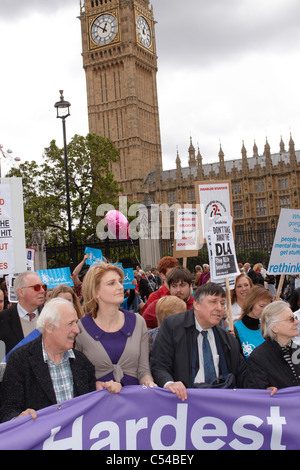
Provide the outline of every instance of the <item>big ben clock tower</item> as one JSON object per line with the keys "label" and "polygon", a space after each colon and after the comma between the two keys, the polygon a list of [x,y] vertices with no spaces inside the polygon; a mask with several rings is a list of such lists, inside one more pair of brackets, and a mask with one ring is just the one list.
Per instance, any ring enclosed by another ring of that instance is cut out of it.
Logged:
{"label": "big ben clock tower", "polygon": [[112,169],[116,180],[120,182],[124,189],[124,193],[134,200],[139,200],[143,194],[142,187],[145,178],[149,172],[162,166],[161,146],[156,78],[157,70],[157,62],[153,12],[148,0],[85,0],[81,8],[80,16],[82,33],[83,64],[86,74],[89,132],[109,138],[120,151],[120,161],[113,164]]}

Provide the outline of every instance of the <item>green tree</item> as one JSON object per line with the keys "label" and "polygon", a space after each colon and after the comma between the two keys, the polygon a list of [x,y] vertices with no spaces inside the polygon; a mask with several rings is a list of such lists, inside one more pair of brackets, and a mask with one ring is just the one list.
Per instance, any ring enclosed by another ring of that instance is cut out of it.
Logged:
{"label": "green tree", "polygon": [[[96,235],[96,227],[97,223],[96,210],[100,204],[109,203],[116,206],[118,194],[121,190],[111,170],[111,163],[119,161],[119,151],[109,139],[89,133],[86,137],[75,135],[67,146],[69,186],[72,224],[72,231],[76,233],[77,239],[86,239]],[[56,240],[62,242],[68,240],[66,184],[64,160],[64,148],[58,148],[54,139],[44,151],[42,165],[37,165],[35,161],[22,163],[18,169],[13,168],[6,176],[21,176],[23,180],[25,229],[28,243],[35,228],[40,228],[45,234],[48,241]]]}

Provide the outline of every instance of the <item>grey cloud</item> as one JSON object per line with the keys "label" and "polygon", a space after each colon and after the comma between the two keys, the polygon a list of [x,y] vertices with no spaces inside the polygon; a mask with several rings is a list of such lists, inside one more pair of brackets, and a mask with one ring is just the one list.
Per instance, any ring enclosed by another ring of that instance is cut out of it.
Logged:
{"label": "grey cloud", "polygon": [[24,0],[16,2],[12,0],[0,0],[0,14],[1,18],[9,21],[13,21],[19,18],[29,16],[35,13],[44,14],[42,13],[50,14],[54,14],[61,9],[68,7],[72,5],[78,5],[78,13],[79,11],[79,0]]}
{"label": "grey cloud", "polygon": [[295,0],[287,0],[283,2],[273,2],[258,0],[200,0],[183,2],[179,0],[152,0],[155,17],[158,23],[156,27],[156,34],[158,46],[158,55],[166,65],[179,59],[181,64],[194,66],[198,64],[202,66],[208,65],[214,62],[227,60],[248,52],[255,52],[259,53],[274,50],[292,49],[298,46],[300,37],[300,3]]}

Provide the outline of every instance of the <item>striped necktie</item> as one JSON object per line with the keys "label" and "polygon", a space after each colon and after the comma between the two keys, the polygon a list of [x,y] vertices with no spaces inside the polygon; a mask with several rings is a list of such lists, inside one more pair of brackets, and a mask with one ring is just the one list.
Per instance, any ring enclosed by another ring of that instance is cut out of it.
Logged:
{"label": "striped necktie", "polygon": [[202,346],[203,354],[204,367],[205,379],[205,383],[210,384],[211,384],[216,377],[216,374],[214,365],[213,358],[209,342],[207,337],[208,331],[202,330],[201,333],[203,336],[203,342]]}

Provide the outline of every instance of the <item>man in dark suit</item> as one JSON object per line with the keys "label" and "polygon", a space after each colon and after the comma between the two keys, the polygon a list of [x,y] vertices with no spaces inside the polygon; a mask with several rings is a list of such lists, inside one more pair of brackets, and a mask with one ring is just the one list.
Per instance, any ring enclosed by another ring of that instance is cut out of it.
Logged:
{"label": "man in dark suit", "polygon": [[80,332],[77,325],[78,317],[72,304],[63,298],[56,298],[47,302],[38,319],[37,327],[42,334],[38,338],[12,351],[8,359],[1,387],[1,422],[29,414],[36,420],[36,410],[56,404],[90,392],[95,390],[96,383],[94,366],[90,362],[81,352],[73,349],[75,337]]}
{"label": "man in dark suit", "polygon": [[14,290],[19,302],[13,306],[0,312],[0,341],[4,341],[6,352],[5,350],[5,355],[18,344],[22,339],[33,331],[36,327],[37,318],[42,305],[44,304],[45,296],[45,287],[37,273],[30,271],[26,271],[18,276],[15,280],[14,285]]}
{"label": "man in dark suit", "polygon": [[[153,377],[157,385],[168,389],[174,393],[183,401],[187,398],[187,388],[197,387],[201,384],[205,384],[209,387],[215,379],[224,378],[230,374],[235,380],[235,386],[243,388],[246,372],[246,363],[240,352],[236,338],[219,326],[225,310],[225,302],[226,296],[223,288],[214,283],[206,283],[195,291],[193,308],[182,313],[166,317],[160,327],[152,349],[150,364]],[[208,349],[210,353],[210,360],[205,359]],[[208,380],[208,372],[214,375]],[[202,346],[206,346],[205,353]]]}
{"label": "man in dark suit", "polygon": [[252,267],[251,266],[248,262],[244,264],[244,271],[247,276],[252,280],[253,284],[257,283],[256,282],[256,274]]}

